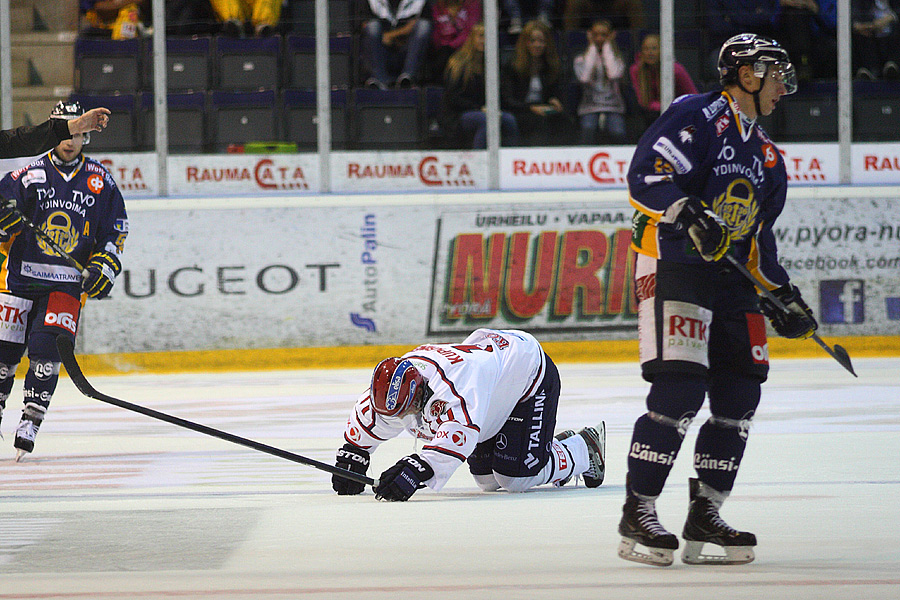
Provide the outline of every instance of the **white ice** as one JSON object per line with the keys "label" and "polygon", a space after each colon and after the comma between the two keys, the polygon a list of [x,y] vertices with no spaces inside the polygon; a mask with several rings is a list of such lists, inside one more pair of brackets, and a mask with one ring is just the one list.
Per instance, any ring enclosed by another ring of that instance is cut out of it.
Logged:
{"label": "white ice", "polygon": [[[857,380],[828,358],[820,360],[774,360],[734,493],[722,510],[723,517],[736,527],[755,532],[759,540],[756,562],[743,566],[696,567],[680,563],[663,569],[623,561],[616,556],[627,450],[634,420],[643,412],[647,388],[633,363],[560,365],[563,386],[557,428],[579,428],[605,419],[609,431],[607,481],[599,488],[540,488],[524,494],[480,493],[463,465],[440,494],[423,489],[407,503],[377,503],[370,490],[358,497],[336,497],[327,473],[158,421],[81,396],[68,379],[62,379],[32,455],[23,463],[13,462],[12,436],[22,405],[18,383],[3,418],[0,451],[0,598],[156,599],[421,598],[685,599],[689,598],[898,599],[900,589],[900,358],[856,359]],[[87,377],[106,394],[329,463],[333,459],[349,409],[370,378],[367,369],[105,377]],[[662,523],[680,534],[687,503],[687,482],[696,431],[708,412],[697,417],[658,505]],[[383,446],[373,457],[372,477],[415,448],[412,439],[404,436]]]}

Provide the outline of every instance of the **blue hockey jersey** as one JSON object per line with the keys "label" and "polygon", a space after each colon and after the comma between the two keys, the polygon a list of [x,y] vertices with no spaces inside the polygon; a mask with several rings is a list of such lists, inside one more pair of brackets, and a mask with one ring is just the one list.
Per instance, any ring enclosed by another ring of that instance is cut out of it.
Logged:
{"label": "blue hockey jersey", "polygon": [[[85,265],[95,251],[107,251],[121,257],[128,230],[128,221],[123,198],[109,171],[97,161],[80,155],[75,165],[57,165],[48,152],[26,167],[7,174],[0,182],[0,199],[15,199],[20,211],[81,265]],[[20,295],[41,294],[56,290],[78,297],[81,293],[81,273],[29,229],[25,228],[12,236],[0,236],[0,291]]]}
{"label": "blue hockey jersey", "polygon": [[631,204],[636,210],[633,221],[632,247],[637,252],[663,260],[687,263],[704,263],[684,230],[676,227],[675,216],[669,208],[680,199],[691,196],[704,200],[729,226],[733,242],[731,253],[772,289],[789,282],[788,275],[778,262],[776,242],[772,228],[785,203],[787,184],[785,163],[778,149],[758,124],[746,118],[728,93],[723,91],[682,97],[670,106],[643,135],[636,148],[627,177]]}

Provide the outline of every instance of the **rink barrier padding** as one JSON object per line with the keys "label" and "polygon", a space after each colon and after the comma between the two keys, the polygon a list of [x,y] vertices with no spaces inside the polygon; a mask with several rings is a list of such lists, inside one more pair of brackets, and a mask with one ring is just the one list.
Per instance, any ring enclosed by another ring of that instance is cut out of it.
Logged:
{"label": "rink barrier padding", "polygon": [[[410,345],[257,349],[236,349],[108,354],[90,354],[78,355],[78,360],[87,375],[117,375],[146,373],[210,372],[360,368],[372,367],[385,357],[401,355],[413,349]],[[557,363],[582,363],[615,362],[631,363],[637,368],[638,346],[637,340],[618,341],[580,341],[542,342],[544,349]],[[900,356],[900,336],[824,336],[826,342],[842,344],[852,358],[892,356]],[[772,337],[769,341],[770,358],[828,358],[821,348],[808,340],[791,340]]]}

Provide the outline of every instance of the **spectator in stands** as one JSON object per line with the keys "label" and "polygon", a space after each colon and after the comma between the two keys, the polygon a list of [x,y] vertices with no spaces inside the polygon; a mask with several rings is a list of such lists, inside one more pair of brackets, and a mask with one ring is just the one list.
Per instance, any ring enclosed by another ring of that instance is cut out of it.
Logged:
{"label": "spectator in stands", "polygon": [[257,36],[262,37],[274,35],[281,16],[282,0],[209,0],[219,20],[222,24],[222,31],[224,35],[235,37],[243,36],[245,31],[250,30]]}
{"label": "spectator in stands", "polygon": [[431,6],[431,17],[433,29],[432,38],[432,55],[428,66],[432,74],[428,79],[432,81],[441,81],[450,56],[460,49],[475,25],[482,21],[482,9],[481,0],[436,0]]}
{"label": "spectator in stands", "polygon": [[767,37],[775,37],[775,22],[779,13],[779,0],[706,0],[706,23],[707,43],[702,78],[708,81],[718,82],[719,76],[717,66],[719,50],[725,41],[735,35],[746,32],[750,32]]}
{"label": "spectator in stands", "polygon": [[625,114],[626,106],[620,88],[620,80],[624,76],[626,67],[615,39],[616,33],[610,21],[602,19],[595,22],[587,32],[588,46],[584,53],[575,58],[573,66],[574,74],[582,89],[581,99],[577,111],[580,127],[580,144],[585,145],[592,145],[598,142],[597,133],[606,133],[614,144],[625,142],[626,132]]}
{"label": "spectator in stands", "polygon": [[[521,34],[526,12],[523,0],[502,0],[502,5],[505,13],[509,20],[508,32],[511,36]],[[555,0],[536,0],[537,13],[532,15],[549,27],[551,24],[551,18],[554,12]]]}
{"label": "spectator in stands", "polygon": [[836,36],[837,14],[837,0],[780,0],[780,8],[777,20],[776,37],[791,56],[799,81],[808,81],[814,78],[835,78],[837,71],[837,43]]}
{"label": "spectator in stands", "polygon": [[563,95],[562,65],[557,53],[550,28],[537,19],[527,23],[517,41],[511,61],[503,66],[501,72],[501,107],[515,116],[523,142],[528,145],[565,145],[571,143],[573,124],[571,117],[566,113],[560,99]]}
{"label": "spectator in stands", "polygon": [[125,39],[131,39],[143,35],[145,28],[144,24],[149,18],[150,0],[80,0],[80,11],[84,21],[81,31],[81,35],[91,37],[104,37],[116,40]]}
{"label": "spectator in stands", "polygon": [[165,0],[165,19],[167,35],[175,36],[208,35],[216,30],[217,19],[209,0]]}
{"label": "spectator in stands", "polygon": [[387,89],[392,80],[398,88],[410,88],[418,81],[420,69],[423,65],[428,48],[432,27],[429,20],[426,0],[368,0],[369,14],[363,26],[363,52],[371,71],[371,77],[365,82],[368,88]]}
{"label": "spectator in stands", "polygon": [[898,27],[898,12],[900,8],[898,0],[853,0],[851,7],[852,35],[852,53],[856,77],[860,79],[875,80],[880,76],[886,79],[900,79],[900,27]]}
{"label": "spectator in stands", "polygon": [[[485,81],[484,70],[484,40],[485,36],[483,24],[476,24],[465,42],[449,59],[445,73],[445,91],[442,99],[441,118],[441,125],[444,131],[452,137],[463,140],[473,148],[480,149],[486,148]],[[511,113],[503,111],[501,115],[501,138],[503,145],[510,146],[518,145],[519,135],[516,119]]]}
{"label": "spectator in stands", "polygon": [[565,30],[587,29],[595,20],[604,19],[610,21],[615,29],[639,29],[645,26],[645,17],[642,0],[564,0],[563,22]]}
{"label": "spectator in stands", "polygon": [[[660,37],[656,34],[647,34],[642,41],[634,62],[630,68],[630,75],[631,81],[644,123],[644,128],[648,127],[660,114],[661,109],[660,42]],[[676,98],[682,95],[699,93],[686,69],[680,64],[676,62],[674,66],[674,94]]]}

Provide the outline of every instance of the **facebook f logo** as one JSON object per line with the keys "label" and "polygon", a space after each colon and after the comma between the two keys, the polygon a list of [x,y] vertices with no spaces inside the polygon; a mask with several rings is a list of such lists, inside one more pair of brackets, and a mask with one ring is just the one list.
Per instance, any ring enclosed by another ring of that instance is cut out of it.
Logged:
{"label": "facebook f logo", "polygon": [[848,280],[825,280],[820,282],[820,306],[822,321],[826,323],[861,323],[865,320],[864,309],[864,281],[856,279]]}

